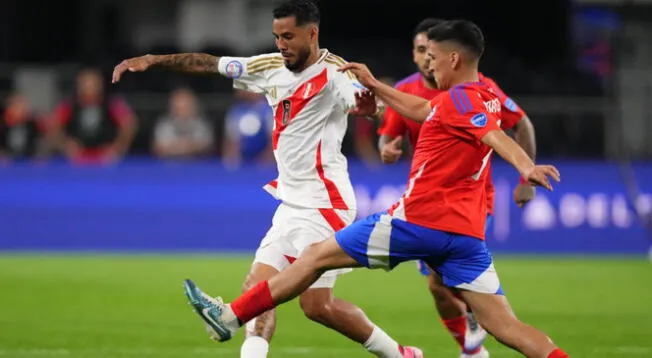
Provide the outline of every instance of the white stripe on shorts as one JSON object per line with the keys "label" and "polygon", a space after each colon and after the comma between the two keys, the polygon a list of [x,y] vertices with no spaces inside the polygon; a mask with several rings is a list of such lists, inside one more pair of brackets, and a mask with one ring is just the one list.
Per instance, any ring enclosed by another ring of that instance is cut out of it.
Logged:
{"label": "white stripe on shorts", "polygon": [[390,215],[384,214],[380,216],[380,220],[376,223],[370,235],[367,246],[367,256],[370,268],[381,268],[386,270],[390,270],[390,250],[391,232],[392,228],[391,224],[392,218]]}
{"label": "white stripe on shorts", "polygon": [[500,287],[500,282],[496,271],[493,262],[486,270],[471,283],[466,283],[455,286],[457,288],[475,292],[493,294],[497,293]]}

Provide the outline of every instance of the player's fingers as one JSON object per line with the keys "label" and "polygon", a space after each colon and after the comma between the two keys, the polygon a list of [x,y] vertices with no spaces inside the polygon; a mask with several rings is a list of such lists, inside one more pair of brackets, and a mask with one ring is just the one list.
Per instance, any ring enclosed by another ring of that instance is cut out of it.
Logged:
{"label": "player's fingers", "polygon": [[338,69],[339,72],[343,72],[349,70],[355,70],[359,69],[359,67],[357,63],[352,62],[348,62],[340,66]]}
{"label": "player's fingers", "polygon": [[560,180],[560,176],[558,171],[555,167],[547,165],[548,166],[544,166],[543,169],[544,173],[552,178],[556,181],[559,182]]}
{"label": "player's fingers", "polygon": [[548,190],[551,191],[553,191],[552,185],[550,183],[548,179],[545,175],[542,175],[538,180],[541,186],[542,186]]}
{"label": "player's fingers", "polygon": [[118,65],[114,68],[114,69],[112,77],[112,83],[117,83],[120,79],[121,75],[122,71],[123,73],[122,64]]}
{"label": "player's fingers", "polygon": [[392,140],[391,143],[392,143],[394,147],[399,147],[401,144],[402,140],[402,136],[398,136]]}

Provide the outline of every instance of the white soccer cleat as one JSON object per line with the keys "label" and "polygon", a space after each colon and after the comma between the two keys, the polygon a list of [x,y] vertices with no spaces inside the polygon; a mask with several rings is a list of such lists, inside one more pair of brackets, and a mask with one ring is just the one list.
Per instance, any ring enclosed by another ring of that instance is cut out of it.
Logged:
{"label": "white soccer cleat", "polygon": [[[482,346],[488,335],[487,331],[479,325],[472,312],[467,313],[467,326],[468,328],[465,333],[464,346],[463,352],[468,352],[472,352],[482,348],[478,353],[470,355],[465,355],[463,353],[462,358],[480,358],[489,357],[489,355],[485,348]],[[483,353],[483,351],[485,355],[477,355]]]}
{"label": "white soccer cleat", "polygon": [[476,353],[472,354],[461,353],[460,358],[489,358],[490,356],[488,351],[483,347],[482,346],[481,350]]}

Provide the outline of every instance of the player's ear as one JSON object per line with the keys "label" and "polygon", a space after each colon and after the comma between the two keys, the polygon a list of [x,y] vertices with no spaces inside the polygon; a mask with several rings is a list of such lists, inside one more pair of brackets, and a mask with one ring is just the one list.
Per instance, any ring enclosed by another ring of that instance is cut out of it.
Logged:
{"label": "player's ear", "polygon": [[457,69],[460,65],[460,61],[461,61],[460,57],[460,53],[457,51],[451,51],[449,55],[449,59],[451,66],[452,69]]}
{"label": "player's ear", "polygon": [[311,25],[309,28],[309,39],[314,42],[316,42],[318,38],[319,29],[318,28],[316,25]]}

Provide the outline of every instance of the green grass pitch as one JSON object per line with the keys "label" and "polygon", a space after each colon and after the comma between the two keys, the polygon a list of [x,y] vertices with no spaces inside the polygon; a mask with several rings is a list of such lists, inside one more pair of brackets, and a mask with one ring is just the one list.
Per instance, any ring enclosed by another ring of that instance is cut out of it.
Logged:
{"label": "green grass pitch", "polygon": [[[106,255],[18,255],[6,253],[0,256],[0,357],[124,358],[171,357],[179,358],[238,357],[242,333],[229,342],[221,344],[209,340],[200,321],[187,304],[181,287],[183,278],[192,278],[209,293],[222,295],[228,301],[237,295],[249,264],[249,257],[202,256]],[[652,265],[646,261],[633,259],[535,258],[498,257],[496,265],[511,304],[521,319],[544,330],[573,357],[601,358],[616,357],[652,357]],[[402,343],[422,347],[428,357],[458,357],[458,352],[453,341],[444,330],[436,315],[423,278],[417,275],[414,263],[406,263],[390,273],[360,269],[341,277],[336,287],[336,294],[361,306],[373,320]],[[304,318],[295,301],[279,309],[278,330],[272,344],[270,357],[365,357],[370,356],[358,345]],[[487,345],[493,357],[519,357],[490,338]]]}

